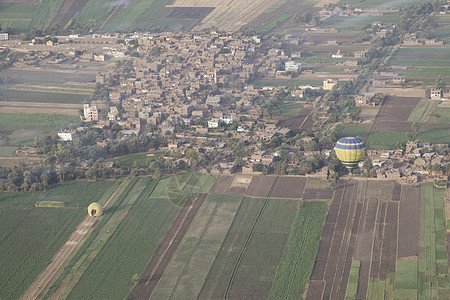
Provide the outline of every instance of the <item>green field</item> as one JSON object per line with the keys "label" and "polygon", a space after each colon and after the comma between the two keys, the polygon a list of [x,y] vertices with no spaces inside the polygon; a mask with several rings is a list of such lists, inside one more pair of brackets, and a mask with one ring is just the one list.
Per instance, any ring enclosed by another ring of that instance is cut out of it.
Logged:
{"label": "green field", "polygon": [[277,106],[277,114],[282,115],[294,116],[299,114],[303,106],[302,104],[293,102],[283,102],[283,103]]}
{"label": "green field", "polygon": [[[170,11],[164,7],[171,2],[168,0],[156,1],[130,0],[126,7],[122,8],[116,16],[108,23],[104,29],[110,31],[128,31],[132,29],[146,29],[151,28],[152,25],[170,25],[170,20],[164,18]],[[103,0],[98,1],[90,0],[79,13],[75,15],[74,20],[82,24],[92,21],[99,26],[103,24],[116,6],[111,5],[111,1]],[[190,20],[187,24],[193,23]]]}
{"label": "green field", "polygon": [[372,132],[367,140],[367,144],[369,148],[379,148],[392,149],[396,148],[400,145],[407,142],[408,139],[406,135],[407,131],[396,131],[394,132]]}
{"label": "green field", "polygon": [[338,126],[338,131],[337,138],[352,136],[358,136],[364,139],[366,139],[371,126],[370,124],[357,124],[349,123],[351,124],[346,124]]}
{"label": "green field", "polygon": [[72,123],[80,123],[80,116],[59,115],[53,114],[54,115],[42,114],[22,114],[0,113],[0,128],[7,130],[57,130],[61,128],[63,124]]}
{"label": "green field", "polygon": [[277,270],[276,276],[270,294],[270,299],[298,299],[300,295],[304,295],[306,285],[309,281],[318,249],[320,239],[325,221],[328,211],[328,205],[324,202],[303,202],[292,227],[287,246],[280,264]]}
{"label": "green field", "polygon": [[[148,199],[156,183],[150,178],[141,178],[127,197],[135,197],[132,206],[120,224],[95,258],[90,264],[68,296],[68,299],[81,299],[94,298],[121,299],[127,296],[134,284],[132,280],[134,274],[142,272],[179,211],[179,207],[173,205],[170,201],[162,199]],[[133,255],[129,256],[131,248]]]}
{"label": "green field", "polygon": [[[419,237],[418,241],[419,245],[418,257],[410,257],[396,261],[396,272],[387,275],[386,281],[375,278],[371,278],[369,282],[368,295],[367,299],[447,299],[450,291],[450,283],[448,279],[448,260],[446,234],[446,224],[444,216],[445,199],[447,194],[447,190],[434,187],[433,183],[425,183],[420,186],[420,211],[418,216],[410,216],[419,218]],[[349,279],[348,288],[352,287],[352,290],[347,290],[347,299],[354,299],[353,295],[355,294],[354,284],[358,269],[352,263],[352,268]]]}
{"label": "green field", "polygon": [[[116,195],[115,203],[106,213],[82,247],[70,262],[63,273],[45,297],[49,297],[56,292],[69,299],[103,298],[112,299],[121,299],[126,297],[134,285],[133,276],[143,272],[154,252],[179,212],[185,201],[173,201],[189,197],[190,192],[209,192],[217,177],[206,174],[189,174],[185,173],[164,178],[157,183],[152,177],[135,178],[127,180]],[[225,205],[222,211],[226,216],[229,208]],[[217,209],[219,217],[221,209]],[[93,280],[96,284],[92,285]]]}
{"label": "green field", "polygon": [[81,104],[87,97],[86,95],[70,94],[49,93],[43,92],[36,92],[13,90],[8,90],[0,89],[0,101],[6,101],[29,102],[40,102],[51,103],[74,104]]}
{"label": "green field", "polygon": [[14,34],[19,34],[28,31],[31,27],[42,28],[48,25],[53,19],[64,0],[44,0],[42,1],[35,1],[35,4],[5,3],[0,3],[0,23],[3,27],[10,26],[12,29]]}
{"label": "green field", "polygon": [[350,32],[348,31],[360,32],[362,27],[367,24],[371,24],[376,21],[386,23],[398,23],[400,19],[400,16],[392,14],[391,15],[373,16],[362,15],[356,16],[350,16],[346,17],[342,16],[336,17],[330,20],[325,23],[325,27],[331,27],[337,29],[340,31]]}
{"label": "green field", "polygon": [[359,275],[361,262],[357,260],[352,260],[352,263],[349,277],[347,285],[346,296],[346,300],[349,299],[354,299],[356,298],[358,285]]}
{"label": "green field", "polygon": [[153,293],[151,298],[154,299],[195,299],[198,295],[227,233],[240,206],[243,196],[239,195],[220,195],[210,194],[205,201],[188,231],[164,274]]}
{"label": "green field", "polygon": [[[199,295],[199,299],[205,299],[229,297],[235,299],[250,297],[248,293],[253,292],[253,296],[259,299],[267,298],[279,263],[282,257],[297,210],[299,201],[249,198],[245,198],[242,203],[230,229],[217,256]],[[278,217],[283,214],[282,220]]]}
{"label": "green field", "polygon": [[[82,220],[86,214],[85,209],[93,198],[102,201],[110,196],[119,182],[73,182],[61,185],[47,192],[0,193],[0,242],[0,299],[14,299],[19,297],[28,287],[46,266]],[[64,201],[64,207],[58,208],[39,208],[33,207],[37,201],[60,201]]]}
{"label": "green field", "polygon": [[144,168],[149,166],[150,162],[154,161],[154,156],[148,156],[149,153],[133,153],[135,154],[130,154],[121,156],[114,159],[113,161],[121,166],[125,166],[132,167],[136,161],[139,166],[139,167]]}
{"label": "green field", "polygon": [[428,101],[424,101],[422,100],[415,106],[408,118],[408,122],[417,122],[419,121],[429,105],[431,105],[432,104]]}

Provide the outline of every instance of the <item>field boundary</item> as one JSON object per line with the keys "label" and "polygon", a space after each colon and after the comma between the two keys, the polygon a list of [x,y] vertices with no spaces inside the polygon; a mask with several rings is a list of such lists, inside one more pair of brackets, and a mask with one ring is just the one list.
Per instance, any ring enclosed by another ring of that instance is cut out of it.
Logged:
{"label": "field boundary", "polygon": [[148,299],[158,283],[176,251],[181,243],[187,231],[194,219],[196,215],[206,198],[207,194],[199,194],[198,196],[189,198],[180,212],[172,224],[169,230],[157,248],[149,263],[138,282],[132,290],[127,299]]}
{"label": "field boundary", "polygon": [[[77,228],[71,235],[67,241],[53,258],[49,265],[41,273],[22,296],[21,299],[38,299],[42,298],[49,288],[61,273],[66,262],[71,255],[87,238],[92,231],[90,229],[94,228],[98,223],[98,219],[87,216],[80,224]],[[122,187],[127,180],[124,180],[116,189],[102,207],[105,209],[109,205],[119,189]]]}

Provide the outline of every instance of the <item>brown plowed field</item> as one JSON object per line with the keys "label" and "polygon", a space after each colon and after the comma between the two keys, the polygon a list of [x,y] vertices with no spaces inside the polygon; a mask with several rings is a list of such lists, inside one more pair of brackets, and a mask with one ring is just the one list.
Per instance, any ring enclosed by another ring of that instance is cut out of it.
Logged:
{"label": "brown plowed field", "polygon": [[410,185],[404,185],[402,189],[402,195],[400,203],[399,218],[398,255],[399,259],[403,257],[418,256],[418,238],[419,234],[418,229],[419,228],[418,219],[410,216],[419,216],[419,189]]}
{"label": "brown plowed field", "polygon": [[89,0],[65,0],[59,9],[52,23],[58,23],[60,26],[60,28],[63,28],[75,14],[83,9],[83,8]]}
{"label": "brown plowed field", "polygon": [[302,198],[303,192],[306,184],[307,178],[305,177],[280,177],[276,181],[270,193],[269,197],[285,198],[287,199],[291,198],[298,199]]}
{"label": "brown plowed field", "polygon": [[159,281],[178,247],[201,206],[206,198],[207,194],[201,194],[196,197],[191,197],[186,201],[185,205],[174,221],[172,225],[150,261],[146,269],[143,273],[137,285],[133,289],[128,299],[148,299]]}
{"label": "brown plowed field", "polygon": [[[380,183],[375,181],[367,182],[341,181],[337,185],[324,228],[316,260],[307,294],[307,299],[345,299],[346,289],[350,272],[352,260],[359,260],[361,264],[356,299],[366,299],[370,277],[386,280],[387,274],[395,272],[397,257],[397,242],[399,242],[399,249],[404,249],[409,241],[398,240],[397,231],[400,212],[400,230],[405,230],[410,226],[415,226],[411,234],[415,234],[416,248],[417,241],[418,191],[411,186],[387,185],[380,189]],[[416,197],[415,204],[411,203],[412,208],[402,213],[402,208],[408,205],[411,197],[415,193]],[[408,222],[415,219],[415,225]]]}
{"label": "brown plowed field", "polygon": [[220,176],[219,176],[214,185],[211,191],[212,194],[225,194],[232,181],[233,177],[228,175],[222,175]]}
{"label": "brown plowed field", "polygon": [[[296,130],[301,129],[307,130],[309,125],[309,123],[306,125],[303,124],[307,123],[307,119],[309,115],[312,110],[311,108],[303,108],[300,112],[299,114],[294,117],[289,117],[278,121],[276,125],[279,127],[285,127]],[[311,119],[311,122],[313,118],[308,118]],[[312,123],[310,124],[312,128]]]}
{"label": "brown plowed field", "polygon": [[397,235],[398,213],[398,202],[388,202],[385,222],[384,227],[384,235],[381,262],[380,270],[378,278],[385,280],[388,273],[394,273],[396,265],[397,257]]}
{"label": "brown plowed field", "polygon": [[246,192],[246,195],[257,197],[268,197],[272,187],[275,182],[277,178],[278,177],[272,176],[254,176]]}
{"label": "brown plowed field", "polygon": [[408,118],[414,108],[418,103],[421,99],[418,97],[399,97],[391,96],[386,99],[383,104],[377,115],[373,125],[370,131],[389,131],[406,130],[410,130],[412,123],[408,122]]}
{"label": "brown plowed field", "polygon": [[306,188],[304,191],[303,195],[303,199],[307,200],[320,199],[331,199],[333,194],[333,192],[331,189],[315,188]]}

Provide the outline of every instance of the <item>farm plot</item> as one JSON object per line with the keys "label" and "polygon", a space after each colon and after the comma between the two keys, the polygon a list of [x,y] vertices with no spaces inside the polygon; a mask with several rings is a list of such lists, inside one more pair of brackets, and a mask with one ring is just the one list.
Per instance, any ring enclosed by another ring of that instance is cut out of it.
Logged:
{"label": "farm plot", "polygon": [[196,28],[198,29],[216,26],[222,30],[231,31],[236,31],[243,25],[247,24],[253,20],[280,0],[260,0],[249,2],[245,2],[234,0],[225,3],[225,2],[217,0],[202,0],[198,1],[186,0],[177,0],[170,3],[167,7],[213,7],[215,8],[208,16],[204,18],[201,24]]}
{"label": "farm plot", "polygon": [[388,62],[389,65],[398,66],[408,66],[407,70],[402,72],[409,79],[427,81],[434,81],[438,75],[448,79],[448,73],[450,69],[449,56],[449,47],[445,45],[443,46],[425,47],[416,47],[412,46],[400,48]]}
{"label": "farm plot", "polygon": [[277,177],[273,176],[254,176],[251,181],[246,192],[246,195],[250,196],[259,197],[267,197],[269,194],[275,181],[276,181]]}
{"label": "farm plot", "polygon": [[410,130],[412,123],[407,121],[415,106],[419,103],[420,99],[419,97],[388,97],[384,103],[383,103],[382,107],[378,113],[374,123],[370,131],[391,131],[406,130]]}
{"label": "farm plot", "polygon": [[69,123],[80,123],[80,119],[79,116],[55,114],[54,115],[42,114],[30,114],[4,113],[0,112],[0,128],[7,130],[57,130],[63,125]]}
{"label": "farm plot", "polygon": [[79,110],[80,105],[68,104],[60,104],[56,105],[51,103],[47,104],[48,103],[22,102],[0,101],[0,113],[28,114],[37,114],[35,113],[44,114],[48,114],[69,115],[76,116],[80,115]]}
{"label": "farm plot", "polygon": [[277,126],[282,127],[287,127],[293,129],[302,129],[306,130],[311,129],[312,125],[312,118],[310,115],[312,108],[303,108],[295,117],[291,117],[285,118],[282,119],[277,122]]}
{"label": "farm plot", "polygon": [[268,298],[276,270],[281,260],[299,205],[297,201],[277,199],[244,198],[237,214],[200,292],[199,299],[228,298],[234,299],[255,298],[259,299]]}
{"label": "farm plot", "polygon": [[310,177],[307,182],[302,198],[305,200],[318,199],[331,199],[333,194],[333,190],[329,186],[328,182],[318,179]]}
{"label": "farm plot", "polygon": [[307,179],[306,177],[281,177],[281,176],[277,178],[270,192],[269,197],[282,198],[288,198],[301,199],[303,194]]}
{"label": "farm plot", "polygon": [[86,95],[74,94],[68,94],[54,93],[30,91],[12,90],[0,89],[0,101],[30,102],[33,102],[39,104],[43,104],[47,105],[52,104],[55,108],[55,103],[62,104],[76,104],[79,109],[80,105],[86,97]]}
{"label": "farm plot", "polygon": [[166,177],[160,180],[154,191],[150,197],[153,198],[164,198],[168,199],[177,205],[183,205],[187,198],[191,193],[208,193],[213,187],[217,177],[212,175],[206,174],[198,174],[185,173]]}
{"label": "farm plot", "polygon": [[252,180],[252,176],[244,175],[234,175],[233,179],[229,186],[227,190],[227,194],[238,194],[240,195],[245,194],[247,189],[249,185]]}
{"label": "farm plot", "polygon": [[123,220],[86,270],[68,296],[68,299],[109,298],[123,298],[127,296],[133,285],[133,274],[141,274],[181,208],[175,206],[169,199],[149,198],[154,186],[147,177],[139,180],[148,183],[136,193],[138,197]]}
{"label": "farm plot", "polygon": [[130,299],[145,299],[149,298],[165,271],[174,254],[177,250],[182,240],[201,206],[206,198],[206,194],[201,194],[196,196],[190,197],[173,222],[170,228],[164,238],[159,245],[145,270],[142,274],[128,297]]}
{"label": "farm plot", "polygon": [[195,299],[199,293],[217,254],[240,206],[243,196],[236,195],[214,195],[210,194],[195,218],[173,258],[167,268],[159,283],[151,295],[151,299]]}
{"label": "farm plot", "polygon": [[[434,188],[432,184],[425,184],[420,187],[388,182],[375,182],[371,181],[359,184],[357,193],[350,191],[352,181],[338,183],[325,225],[307,295],[307,299],[327,298],[332,294],[334,299],[343,299],[347,297],[359,299],[383,299],[395,296],[395,299],[418,299],[446,298],[450,294],[448,281],[444,278],[448,275],[448,251],[445,231],[444,202],[447,190]],[[358,264],[357,272],[353,262]],[[344,224],[346,229],[342,234]]]}
{"label": "farm plot", "polygon": [[299,211],[293,225],[285,252],[278,268],[270,294],[271,298],[276,299],[298,299],[305,293],[305,287],[309,280],[312,271],[320,240],[328,209],[327,203],[321,202],[316,202],[312,201],[302,203]]}
{"label": "farm plot", "polygon": [[228,188],[232,181],[233,177],[231,176],[226,175],[223,175],[219,176],[213,188],[212,187],[211,193],[216,194],[225,194]]}
{"label": "farm plot", "polygon": [[[14,299],[19,297],[48,264],[56,253],[67,240],[85,215],[84,206],[95,197],[100,200],[109,197],[116,187],[115,182],[99,182],[92,184],[85,182],[75,182],[59,186],[47,192],[0,193],[0,225],[2,229],[0,235],[0,276],[1,280],[0,289],[0,298],[9,299]],[[34,207],[37,201],[56,201],[64,200],[64,207],[47,208],[41,207]]]}

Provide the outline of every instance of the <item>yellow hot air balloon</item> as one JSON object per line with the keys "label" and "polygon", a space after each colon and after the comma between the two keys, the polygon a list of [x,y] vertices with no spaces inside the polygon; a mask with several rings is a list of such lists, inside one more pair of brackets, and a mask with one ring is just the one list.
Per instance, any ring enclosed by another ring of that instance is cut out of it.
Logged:
{"label": "yellow hot air balloon", "polygon": [[340,139],[336,144],[334,149],[338,158],[342,163],[349,171],[355,167],[365,156],[366,148],[365,144],[360,138],[356,137],[346,137]]}

